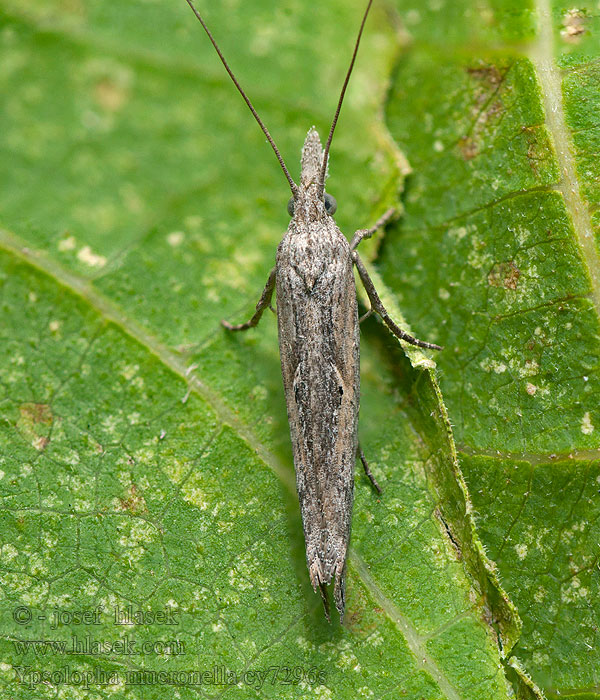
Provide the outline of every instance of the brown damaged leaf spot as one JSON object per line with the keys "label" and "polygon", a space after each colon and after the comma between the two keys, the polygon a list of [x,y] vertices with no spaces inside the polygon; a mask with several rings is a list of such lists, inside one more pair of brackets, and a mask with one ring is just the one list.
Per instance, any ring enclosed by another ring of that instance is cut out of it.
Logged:
{"label": "brown damaged leaf spot", "polygon": [[52,411],[49,405],[36,403],[23,403],[19,408],[20,413],[22,420],[31,425],[38,424],[51,425],[53,421],[53,416]]}
{"label": "brown damaged leaf spot", "polygon": [[493,128],[493,124],[499,117],[502,113],[504,108],[501,100],[497,100],[490,104],[488,108],[480,112],[479,109],[480,105],[474,107],[474,122],[471,130],[471,134],[461,137],[458,142],[458,146],[463,160],[467,161],[476,157],[480,152],[480,144],[483,143],[486,132]]}
{"label": "brown damaged leaf spot", "polygon": [[471,89],[474,101],[475,111],[481,110],[484,106],[500,88],[505,79],[508,69],[501,70],[494,64],[485,63],[481,61],[475,66],[470,66],[466,67],[466,72],[472,80],[472,85]]}
{"label": "brown damaged leaf spot", "polygon": [[586,23],[588,18],[582,10],[574,8],[567,11],[562,20],[563,29],[559,32],[563,40],[569,43],[575,44],[580,42],[583,34],[586,32]]}
{"label": "brown damaged leaf spot", "polygon": [[538,162],[540,159],[540,155],[538,151],[535,143],[529,143],[527,153],[527,159],[530,167],[534,175],[537,176],[539,173]]}
{"label": "brown damaged leaf spot", "polygon": [[485,121],[491,121],[502,114],[504,108],[502,103],[499,99],[491,104],[489,108],[484,113],[485,117]]}
{"label": "brown damaged leaf spot", "polygon": [[479,151],[476,141],[472,137],[468,136],[460,139],[458,145],[460,151],[463,159],[466,161],[470,160],[474,158],[478,155]]}
{"label": "brown damaged leaf spot", "polygon": [[482,82],[494,88],[498,87],[505,77],[496,66],[492,64],[488,64],[480,63],[478,66],[468,67],[467,72],[469,75]]}
{"label": "brown damaged leaf spot", "polygon": [[126,499],[120,498],[119,500],[121,509],[134,513],[139,513],[147,510],[146,504],[142,494],[138,494],[136,485],[132,483],[129,490],[129,494]]}
{"label": "brown damaged leaf spot", "polygon": [[38,436],[31,442],[34,448],[39,451],[43,451],[48,445],[50,441],[48,437],[44,436]]}
{"label": "brown damaged leaf spot", "polygon": [[54,418],[52,411],[49,405],[37,403],[25,403],[20,405],[19,409],[20,417],[17,424],[17,428],[36,450],[43,451],[49,443],[49,437],[47,436],[48,428],[52,425]]}
{"label": "brown damaged leaf spot", "polygon": [[345,619],[344,624],[348,629],[361,629],[363,623],[364,613],[364,609],[360,608],[349,612]]}
{"label": "brown damaged leaf spot", "polygon": [[494,265],[488,275],[488,285],[496,287],[502,287],[513,290],[517,289],[520,271],[512,260],[507,262],[499,263]]}
{"label": "brown damaged leaf spot", "polygon": [[524,132],[528,144],[527,157],[528,163],[533,173],[537,177],[540,171],[540,165],[547,161],[552,155],[549,149],[549,144],[547,139],[544,134],[543,129],[539,124],[534,126],[522,126],[522,132]]}
{"label": "brown damaged leaf spot", "polygon": [[500,87],[504,80],[508,69],[501,71],[496,65],[480,62],[475,66],[464,67],[471,80],[470,90],[472,102],[470,109],[472,122],[469,132],[460,138],[457,145],[463,160],[470,161],[479,155],[485,142],[485,136],[493,130],[494,126],[504,111],[504,106],[502,100],[499,96]]}
{"label": "brown damaged leaf spot", "polygon": [[124,87],[108,79],[104,79],[97,83],[94,90],[94,97],[99,106],[108,112],[116,112],[123,106],[127,99],[127,92]]}

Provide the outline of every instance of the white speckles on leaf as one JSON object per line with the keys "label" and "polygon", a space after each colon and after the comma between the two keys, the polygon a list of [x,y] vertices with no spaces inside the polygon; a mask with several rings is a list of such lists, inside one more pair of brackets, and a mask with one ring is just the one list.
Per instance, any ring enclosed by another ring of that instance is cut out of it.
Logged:
{"label": "white speckles on leaf", "polygon": [[548,667],[550,663],[550,658],[547,653],[538,651],[534,651],[532,655],[533,660],[535,664],[539,667]]}
{"label": "white speckles on leaf", "polygon": [[216,287],[211,287],[207,289],[206,295],[206,299],[211,302],[215,304],[220,303],[222,298],[220,293]]}
{"label": "white speckles on leaf", "polygon": [[567,584],[562,587],[561,594],[561,600],[565,603],[574,603],[580,599],[588,596],[589,592],[587,588],[581,586],[581,582],[577,576],[574,576]]}
{"label": "white speckles on leaf", "polygon": [[367,644],[371,646],[376,647],[380,646],[384,641],[382,634],[379,630],[375,630],[366,640]]}
{"label": "white speckles on leaf", "polygon": [[58,505],[62,505],[62,503],[56,494],[52,493],[48,493],[42,500],[42,506],[49,509],[57,507]]}
{"label": "white speckles on leaf", "polygon": [[128,421],[130,425],[135,425],[139,424],[141,418],[141,414],[138,412],[133,412],[127,416]]}
{"label": "white speckles on leaf", "polygon": [[92,598],[96,595],[98,591],[99,585],[96,581],[92,580],[87,580],[82,586],[82,592],[89,597]]}
{"label": "white speckles on leaf", "polygon": [[205,510],[208,508],[209,502],[205,493],[202,489],[189,483],[185,483],[182,489],[182,493],[185,499],[201,510]]}
{"label": "white speckles on leaf", "polygon": [[215,299],[219,299],[223,288],[230,288],[241,291],[245,289],[247,282],[247,272],[243,272],[246,268],[235,261],[228,259],[211,261],[211,274],[206,276],[203,281],[206,287],[207,293],[212,293]]}
{"label": "white speckles on leaf", "polygon": [[8,572],[3,575],[3,586],[10,586],[21,598],[25,602],[25,598],[29,595],[31,595],[31,589],[32,583],[29,576],[18,573]]}
{"label": "white speckles on leaf", "polygon": [[592,424],[591,417],[589,412],[585,412],[581,422],[581,432],[586,435],[591,434],[594,430],[594,425]]}
{"label": "white speckles on leaf", "polygon": [[493,371],[497,374],[501,374],[507,371],[507,365],[503,362],[498,361],[490,358],[486,358],[479,363],[482,369],[487,372]]}
{"label": "white speckles on leaf", "polygon": [[[139,448],[141,449],[135,451],[134,458],[135,462],[142,464],[149,465],[153,465],[156,457],[154,449],[150,446]],[[134,425],[139,421],[131,421],[130,425]]]}
{"label": "white speckles on leaf", "polygon": [[528,549],[527,545],[523,544],[519,544],[515,545],[515,550],[520,560],[524,560],[528,553]]}
{"label": "white speckles on leaf", "polygon": [[235,524],[231,521],[227,521],[221,520],[217,522],[217,529],[220,535],[225,534],[231,532]]}
{"label": "white speckles on leaf", "polygon": [[250,393],[250,398],[255,401],[262,402],[267,398],[268,394],[267,388],[261,385],[257,385],[253,387]]}
{"label": "white speckles on leaf", "polygon": [[186,461],[182,461],[175,459],[171,459],[163,464],[163,469],[169,479],[174,483],[178,483],[189,470],[190,468],[190,463]]}
{"label": "white speckles on leaf", "polygon": [[139,391],[143,389],[145,385],[143,377],[139,376],[138,376],[133,379],[131,383],[134,388]]}
{"label": "white speckles on leaf", "polygon": [[487,272],[492,266],[494,262],[492,255],[487,251],[485,242],[475,238],[472,241],[473,248],[467,256],[467,263],[476,269],[480,269],[484,268]]}
{"label": "white speckles on leaf", "polygon": [[167,234],[167,241],[170,246],[175,247],[179,246],[184,240],[185,236],[184,232],[180,231],[175,231]]}
{"label": "white speckles on leaf", "polygon": [[139,369],[139,365],[135,364],[129,364],[124,366],[120,372],[121,376],[123,376],[128,382],[138,373]]}
{"label": "white speckles on leaf", "polygon": [[51,550],[57,545],[58,541],[58,537],[48,532],[44,532],[42,537],[42,541],[46,549]]}
{"label": "white speckles on leaf", "polygon": [[231,568],[228,573],[228,578],[230,586],[239,591],[250,590],[255,587],[255,582],[261,581],[261,588],[265,582],[261,580],[260,573],[261,568],[258,562],[247,555],[243,555],[236,563],[235,567]]}
{"label": "white speckles on leaf", "polygon": [[303,652],[308,653],[313,651],[315,647],[314,643],[310,640],[304,637],[298,636],[296,639],[296,643]]}
{"label": "white speckles on leaf", "polygon": [[405,20],[408,25],[415,25],[421,22],[421,15],[419,11],[415,9],[412,9],[405,13]]}
{"label": "white speckles on leaf", "polygon": [[82,247],[77,254],[77,257],[79,261],[91,267],[96,267],[100,268],[105,266],[107,260],[104,256],[94,253],[89,245]]}
{"label": "white speckles on leaf", "polygon": [[[48,574],[48,570],[38,553],[31,553],[28,558],[28,569],[31,575],[38,577],[42,577]],[[52,560],[51,556],[47,557]]]}
{"label": "white speckles on leaf", "polygon": [[57,246],[60,252],[66,252],[74,250],[76,247],[76,240],[74,236],[68,236],[68,237],[60,239]]}
{"label": "white speckles on leaf", "polygon": [[6,563],[10,562],[13,559],[18,556],[18,550],[12,545],[7,543],[3,545],[0,549],[0,560]]}
{"label": "white speckles on leaf", "polygon": [[316,686],[314,690],[317,700],[332,700],[332,691],[325,686]]}
{"label": "white speckles on leaf", "polygon": [[527,359],[524,365],[520,363],[520,360],[512,359],[510,363],[511,369],[517,373],[521,378],[538,375],[539,371],[539,366],[538,362],[532,359]]}
{"label": "white speckles on leaf", "polygon": [[356,671],[360,671],[360,665],[356,656],[349,645],[345,648],[341,649],[337,658],[336,664],[339,668],[352,670]]}
{"label": "white speckles on leaf", "polygon": [[466,236],[476,230],[476,227],[472,226],[462,226],[458,227],[455,227],[448,229],[447,234],[449,237],[454,238],[458,241],[462,240]]}
{"label": "white speckles on leaf", "polygon": [[155,528],[148,522],[138,517],[139,518],[127,518],[123,525],[123,531],[117,542],[127,551],[126,556],[131,563],[136,563],[143,557],[146,552],[146,544],[154,541],[157,536]]}

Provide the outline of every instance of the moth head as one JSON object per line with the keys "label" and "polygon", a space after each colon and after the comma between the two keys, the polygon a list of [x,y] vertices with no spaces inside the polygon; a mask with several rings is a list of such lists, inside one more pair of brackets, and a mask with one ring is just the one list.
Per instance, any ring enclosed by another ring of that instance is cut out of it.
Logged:
{"label": "moth head", "polygon": [[[333,217],[337,209],[337,200],[331,195],[325,192],[324,196],[326,213]],[[288,214],[292,217],[294,216],[295,206],[295,202],[294,197],[291,197],[288,202],[287,207]]]}
{"label": "moth head", "polygon": [[324,151],[320,141],[319,135],[314,126],[308,131],[302,150],[301,163],[301,173],[300,182],[302,187],[307,188],[312,184],[318,182],[322,168]]}
{"label": "moth head", "polygon": [[[295,194],[288,202],[287,208],[289,215],[293,216],[299,201],[315,202],[315,198],[319,198],[319,183],[323,165],[324,151],[317,131],[314,126],[308,132],[302,149],[300,186]],[[329,215],[333,215],[337,208],[337,203],[334,197],[321,191],[320,196],[324,204],[325,212]]]}

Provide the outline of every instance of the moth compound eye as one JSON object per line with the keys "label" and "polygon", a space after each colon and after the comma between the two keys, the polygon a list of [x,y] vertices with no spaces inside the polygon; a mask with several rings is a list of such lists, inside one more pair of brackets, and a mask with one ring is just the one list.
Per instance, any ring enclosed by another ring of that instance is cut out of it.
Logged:
{"label": "moth compound eye", "polygon": [[337,203],[334,197],[326,193],[325,194],[325,207],[328,214],[332,215],[336,212],[337,208]]}
{"label": "moth compound eye", "polygon": [[287,203],[287,209],[288,213],[292,218],[294,214],[294,199],[292,196]]}

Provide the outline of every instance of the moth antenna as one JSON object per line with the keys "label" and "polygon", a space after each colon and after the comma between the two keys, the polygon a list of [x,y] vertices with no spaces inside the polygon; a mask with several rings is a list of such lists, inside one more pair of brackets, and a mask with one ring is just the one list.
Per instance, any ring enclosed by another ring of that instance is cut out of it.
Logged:
{"label": "moth antenna", "polygon": [[365,11],[362,20],[354,48],[351,60],[342,88],[334,117],[331,126],[324,151],[323,162],[319,180],[319,195],[322,199],[324,195],[324,186],[327,169],[328,158],[330,147],[347,87],[353,69],[366,20],[372,4],[373,0],[369,0]]}
{"label": "moth antenna", "polygon": [[246,103],[274,151],[281,167],[289,183],[293,197],[295,197],[297,192],[297,187],[288,170],[281,154],[278,148],[265,125],[248,97],[239,83],[207,26],[191,0],[186,0],[188,4],[204,29],[215,49],[221,61],[234,84]]}

